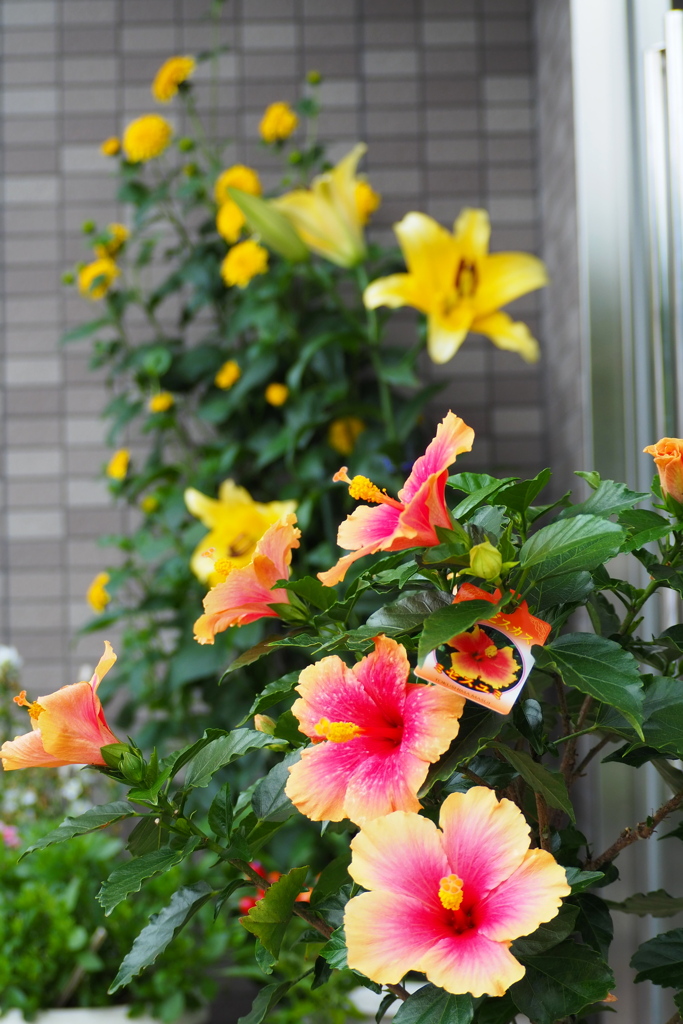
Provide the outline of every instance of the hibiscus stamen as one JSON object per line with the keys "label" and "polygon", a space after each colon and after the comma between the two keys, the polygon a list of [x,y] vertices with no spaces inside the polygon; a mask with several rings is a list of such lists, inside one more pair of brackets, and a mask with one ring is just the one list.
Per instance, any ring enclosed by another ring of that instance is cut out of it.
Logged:
{"label": "hibiscus stamen", "polygon": [[440,879],[438,895],[441,903],[447,910],[458,910],[463,900],[463,882],[456,874],[451,874]]}
{"label": "hibiscus stamen", "polygon": [[18,706],[24,706],[26,707],[31,718],[37,719],[44,709],[38,702],[28,702],[26,699],[26,691],[22,690],[19,695],[14,697],[13,700]]}
{"label": "hibiscus stamen", "polygon": [[359,475],[349,478],[347,467],[343,466],[333,477],[334,482],[343,481],[349,485],[349,494],[356,500],[387,504],[403,509],[403,504],[388,495],[385,489],[381,489],[365,476]]}
{"label": "hibiscus stamen", "polygon": [[234,562],[228,558],[223,557],[216,560],[214,564],[214,572],[225,580],[228,576],[234,567]]}
{"label": "hibiscus stamen", "polygon": [[359,726],[350,722],[330,722],[326,717],[322,717],[314,727],[314,731],[317,735],[334,743],[341,743],[350,741],[363,733],[363,729]]}
{"label": "hibiscus stamen", "polygon": [[485,656],[489,658],[494,658],[498,653],[498,648],[493,644],[492,644],[486,648],[484,652]]}

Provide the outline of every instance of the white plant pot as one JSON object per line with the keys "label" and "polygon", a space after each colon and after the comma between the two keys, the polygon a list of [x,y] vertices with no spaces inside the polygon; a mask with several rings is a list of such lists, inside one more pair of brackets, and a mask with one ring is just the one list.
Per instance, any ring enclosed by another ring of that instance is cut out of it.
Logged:
{"label": "white plant pot", "polygon": [[[40,1012],[35,1019],[34,1024],[131,1024],[133,1019],[128,1016],[128,1006],[116,1006],[114,1007],[57,1009],[51,1009]],[[205,1024],[208,1018],[208,1009],[201,1009],[183,1015],[175,1024]],[[0,1024],[25,1024],[24,1017],[19,1010],[14,1009],[4,1016],[0,1017]],[[145,1015],[134,1018],[135,1024],[159,1024],[158,1019]]]}

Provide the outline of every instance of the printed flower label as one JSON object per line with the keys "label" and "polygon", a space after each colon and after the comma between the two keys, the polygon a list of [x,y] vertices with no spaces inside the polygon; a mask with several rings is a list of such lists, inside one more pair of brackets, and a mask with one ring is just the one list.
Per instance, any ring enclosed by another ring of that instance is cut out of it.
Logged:
{"label": "printed flower label", "polygon": [[[509,714],[534,664],[530,649],[534,644],[543,645],[551,629],[549,624],[531,615],[525,601],[513,611],[502,611],[485,620],[480,620],[468,629],[452,637],[444,646],[444,650],[429,652],[422,666],[414,671],[418,677],[438,684],[502,714]],[[471,584],[465,583],[458,588],[453,603],[471,600],[483,600],[495,604],[501,592],[490,594]]]}

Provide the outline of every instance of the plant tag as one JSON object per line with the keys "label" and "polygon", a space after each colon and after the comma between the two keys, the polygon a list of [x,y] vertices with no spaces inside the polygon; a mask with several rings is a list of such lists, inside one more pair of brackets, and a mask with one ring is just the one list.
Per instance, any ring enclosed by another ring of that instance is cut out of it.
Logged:
{"label": "plant tag", "polygon": [[[513,612],[501,611],[451,638],[441,651],[432,650],[415,672],[418,677],[433,682],[502,714],[509,714],[534,664],[530,649],[534,644],[543,645],[552,627],[548,623],[531,615],[526,602],[522,602]],[[500,596],[500,591],[490,594],[469,583],[464,583],[457,590],[453,603],[471,600],[483,600],[495,604]]]}

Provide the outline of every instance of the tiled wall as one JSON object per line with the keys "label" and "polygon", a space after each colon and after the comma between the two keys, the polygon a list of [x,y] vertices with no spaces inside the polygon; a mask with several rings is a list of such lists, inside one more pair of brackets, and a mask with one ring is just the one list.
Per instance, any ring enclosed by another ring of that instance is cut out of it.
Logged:
{"label": "tiled wall", "polygon": [[[125,513],[112,507],[100,474],[106,456],[99,414],[106,398],[102,386],[87,368],[86,348],[56,346],[61,330],[93,315],[93,308],[59,286],[60,273],[82,255],[80,224],[91,215],[102,223],[117,216],[109,168],[96,149],[104,137],[119,132],[127,119],[154,108],[148,90],[152,75],[165,56],[206,48],[212,42],[207,0],[3,0],[3,258],[2,442],[4,451],[1,551],[3,586],[1,641],[15,643],[26,660],[25,685],[35,693],[73,679],[78,665],[97,656],[100,638],[73,643],[74,630],[87,616],[83,592],[104,559],[96,538],[125,525]],[[255,132],[262,106],[277,98],[294,99],[307,68],[324,74],[322,135],[335,141],[336,155],[360,137],[369,143],[368,172],[385,199],[377,220],[379,233],[389,238],[391,223],[412,207],[421,209],[450,224],[463,204],[488,206],[494,223],[493,248],[538,251],[533,85],[534,60],[531,0],[226,0],[221,32],[231,49],[221,61],[219,130],[235,139],[230,155],[269,170]],[[451,379],[447,401],[477,429],[476,459],[480,466],[535,471],[546,459],[539,371],[473,337],[444,371]],[[538,298],[533,295],[516,303],[516,313],[538,331]],[[408,314],[397,331],[411,330]]]}

